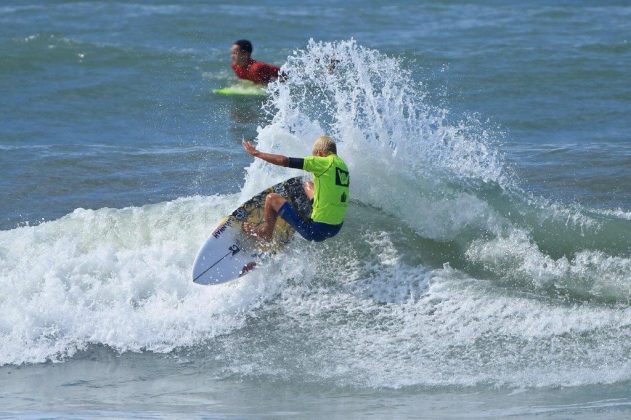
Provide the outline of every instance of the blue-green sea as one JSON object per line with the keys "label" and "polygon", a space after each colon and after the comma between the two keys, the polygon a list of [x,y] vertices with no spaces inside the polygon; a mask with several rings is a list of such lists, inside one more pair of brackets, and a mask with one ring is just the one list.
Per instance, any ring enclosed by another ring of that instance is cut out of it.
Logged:
{"label": "blue-green sea", "polygon": [[[621,418],[631,416],[631,4],[626,1],[319,1],[120,1],[3,0],[0,9],[0,418],[92,418]],[[241,147],[242,139],[253,139],[261,150],[298,157],[310,154],[312,141],[323,133],[334,137],[351,173],[352,201],[341,233],[319,245],[298,238],[266,265],[236,281],[214,287],[193,284],[191,271],[196,252],[223,217],[256,192],[299,172],[253,160]],[[267,96],[222,96],[212,91],[238,83],[230,67],[230,45],[241,37],[253,41],[253,58],[283,66],[284,79],[267,86]]]}

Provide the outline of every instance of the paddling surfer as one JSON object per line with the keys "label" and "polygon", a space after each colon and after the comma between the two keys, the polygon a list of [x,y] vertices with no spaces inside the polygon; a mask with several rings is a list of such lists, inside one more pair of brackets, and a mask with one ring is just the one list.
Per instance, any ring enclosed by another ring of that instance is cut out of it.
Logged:
{"label": "paddling surfer", "polygon": [[231,67],[239,79],[248,80],[256,84],[266,85],[279,77],[280,68],[276,66],[252,59],[251,55],[253,50],[252,44],[250,41],[242,39],[235,42],[231,48]]}

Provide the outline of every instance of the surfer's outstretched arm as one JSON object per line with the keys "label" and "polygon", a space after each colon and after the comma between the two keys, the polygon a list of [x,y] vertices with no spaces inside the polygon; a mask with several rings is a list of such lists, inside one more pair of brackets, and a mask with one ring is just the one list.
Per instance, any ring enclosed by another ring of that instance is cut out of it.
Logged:
{"label": "surfer's outstretched arm", "polygon": [[[337,156],[337,150],[335,142],[329,136],[320,136],[314,143],[311,156],[303,158],[298,158],[260,152],[254,147],[250,141],[243,140],[242,145],[247,153],[275,165],[304,170],[313,174],[315,178],[313,183],[305,183],[304,188],[308,199],[315,198],[312,207],[311,220],[308,224],[296,213],[289,202],[279,194],[271,192],[266,196],[264,215],[265,222],[255,227],[243,225],[245,230],[266,240],[271,240],[277,216],[281,217],[306,239],[312,241],[321,241],[336,235],[342,226],[349,198],[349,171],[344,161]],[[327,187],[320,189],[324,182]]]}
{"label": "surfer's outstretched arm", "polygon": [[289,159],[287,156],[274,154],[266,153],[259,151],[254,147],[250,141],[243,140],[242,144],[247,153],[255,157],[259,158],[275,165],[286,167],[289,166]]}

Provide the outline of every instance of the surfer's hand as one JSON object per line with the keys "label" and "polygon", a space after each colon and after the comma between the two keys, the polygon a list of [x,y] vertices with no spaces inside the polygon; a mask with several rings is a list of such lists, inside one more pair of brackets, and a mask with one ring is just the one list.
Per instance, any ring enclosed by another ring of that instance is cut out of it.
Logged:
{"label": "surfer's hand", "polygon": [[243,139],[242,144],[247,153],[255,157],[258,153],[258,152],[251,142]]}

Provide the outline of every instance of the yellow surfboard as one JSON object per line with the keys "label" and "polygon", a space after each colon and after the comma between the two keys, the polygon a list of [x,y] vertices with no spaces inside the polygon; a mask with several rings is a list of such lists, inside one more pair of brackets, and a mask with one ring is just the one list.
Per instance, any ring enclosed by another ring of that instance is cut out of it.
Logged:
{"label": "yellow surfboard", "polygon": [[257,85],[253,83],[244,82],[240,82],[240,83],[226,87],[218,89],[214,89],[213,93],[222,95],[233,96],[266,96],[267,94],[265,86]]}

